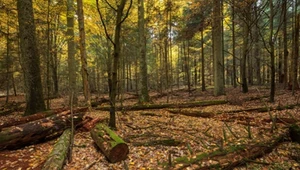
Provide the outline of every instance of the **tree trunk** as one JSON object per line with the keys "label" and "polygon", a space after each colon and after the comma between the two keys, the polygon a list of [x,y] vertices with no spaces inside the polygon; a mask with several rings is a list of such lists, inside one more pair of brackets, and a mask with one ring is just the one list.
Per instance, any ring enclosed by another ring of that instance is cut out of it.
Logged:
{"label": "tree trunk", "polygon": [[[74,4],[73,0],[67,0],[67,31],[68,51],[68,64],[69,88],[69,104],[70,106],[77,103],[77,99],[76,80],[76,71],[75,54],[75,50],[74,31]],[[73,103],[70,102],[73,101]]]}
{"label": "tree trunk", "polygon": [[214,70],[214,95],[217,96],[223,95],[225,93],[224,78],[224,61],[222,53],[222,28],[221,24],[222,20],[221,15],[221,4],[220,0],[214,0],[213,20],[213,44]]}
{"label": "tree trunk", "polygon": [[235,88],[237,87],[236,76],[237,78],[236,73],[236,54],[235,50],[236,46],[235,27],[235,18],[236,20],[235,15],[235,0],[232,0],[232,55],[233,59],[232,57],[233,63],[233,87]]}
{"label": "tree trunk", "polygon": [[283,27],[282,31],[283,37],[284,59],[284,67],[283,71],[284,77],[283,79],[284,83],[284,87],[286,88],[288,84],[288,52],[289,54],[288,49],[288,44],[287,27],[287,0],[283,0],[282,4],[283,20]]}
{"label": "tree trunk", "polygon": [[87,106],[90,107],[91,107],[90,91],[89,82],[89,77],[87,65],[87,56],[86,51],[85,34],[84,17],[83,8],[83,4],[82,0],[77,0],[77,7],[78,23],[80,39],[80,48],[81,66],[82,73],[83,89],[85,98]]}
{"label": "tree trunk", "polygon": [[206,90],[205,79],[205,60],[204,45],[204,39],[203,34],[204,30],[202,28],[201,33],[201,65],[202,69],[201,74],[202,84],[201,82],[202,87],[202,91],[205,91]]}
{"label": "tree trunk", "polygon": [[138,3],[138,20],[139,34],[139,38],[140,56],[140,83],[139,102],[142,103],[149,102],[150,100],[148,92],[148,81],[147,70],[146,51],[146,41],[145,30],[144,11],[144,0],[139,0]]}
{"label": "tree trunk", "polygon": [[[17,126],[13,126],[5,130],[0,132],[0,150],[2,150],[8,148],[19,148],[26,145],[30,144],[35,143],[44,139],[55,136],[60,134],[67,128],[71,126],[71,116],[69,115],[67,116],[53,116],[46,118],[23,124]],[[74,115],[74,124],[77,125],[82,121],[84,113],[79,113]]]}
{"label": "tree trunk", "polygon": [[42,170],[48,170],[52,169],[55,170],[59,170],[63,169],[66,159],[68,155],[70,145],[71,137],[71,129],[66,129],[54,146],[46,161],[43,166]]}
{"label": "tree trunk", "polygon": [[273,38],[273,29],[274,25],[273,21],[274,17],[274,13],[273,0],[269,0],[270,14],[270,19],[269,23],[270,31],[269,29],[270,33],[269,42],[270,48],[271,66],[271,81],[270,98],[270,102],[274,102],[275,94],[275,52]]}
{"label": "tree trunk", "polygon": [[123,140],[122,138],[121,138],[105,125],[103,124],[97,124],[96,127],[91,130],[91,135],[94,141],[101,150],[108,160],[113,163],[121,161],[126,159],[129,152],[128,146],[127,145]]}
{"label": "tree trunk", "polygon": [[25,84],[26,102],[26,106],[25,115],[30,115],[35,113],[41,111],[45,110],[45,104],[43,98],[43,94],[41,78],[40,71],[40,61],[37,47],[36,43],[35,32],[35,26],[33,12],[32,0],[18,0],[17,2],[18,16],[19,26],[20,44],[22,57],[21,59],[24,72]]}

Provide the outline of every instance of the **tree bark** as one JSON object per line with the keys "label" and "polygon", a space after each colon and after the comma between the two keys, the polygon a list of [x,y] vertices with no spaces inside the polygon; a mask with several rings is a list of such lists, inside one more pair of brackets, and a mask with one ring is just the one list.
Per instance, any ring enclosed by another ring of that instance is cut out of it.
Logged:
{"label": "tree bark", "polygon": [[213,44],[214,64],[214,94],[215,96],[219,96],[225,94],[224,77],[224,61],[222,53],[222,27],[221,8],[221,4],[220,0],[214,0],[213,19]]}
{"label": "tree bark", "polygon": [[126,159],[129,152],[128,146],[127,145],[123,140],[122,138],[121,138],[105,125],[103,124],[97,124],[96,127],[91,130],[91,135],[94,141],[101,150],[108,160],[113,163],[121,161]]}
{"label": "tree bark", "polygon": [[43,98],[43,92],[40,71],[40,61],[36,41],[35,30],[35,26],[33,12],[32,0],[18,0],[17,3],[18,16],[19,26],[20,44],[22,57],[21,59],[22,65],[24,72],[25,84],[26,102],[26,106],[25,115],[30,115],[35,113],[41,111],[45,110],[45,104]]}
{"label": "tree bark", "polygon": [[[61,116],[70,114],[70,110],[68,110],[64,108],[60,108],[60,109],[45,111],[38,113],[37,113],[33,115],[26,116],[18,119],[13,119],[13,120],[0,123],[0,131],[1,133],[1,129],[12,126],[14,126],[26,123],[37,120],[41,119],[57,114],[59,114],[55,116]],[[73,113],[80,112],[86,112],[87,110],[86,106],[85,108],[82,108],[74,109]]]}
{"label": "tree bark", "polygon": [[[26,145],[38,142],[38,141],[59,135],[67,128],[71,127],[71,116],[69,115],[67,116],[53,116],[46,118],[23,124],[17,126],[13,126],[9,128],[4,131],[0,132],[0,150],[6,149],[10,149],[19,148]],[[83,113],[78,113],[74,115],[74,124],[77,125],[83,120]]]}
{"label": "tree bark", "polygon": [[139,102],[142,103],[149,102],[150,100],[148,92],[148,81],[147,70],[146,51],[146,41],[145,30],[144,11],[144,0],[139,0],[138,3],[138,19],[139,35],[139,39],[140,57],[140,83]]}
{"label": "tree bark", "polygon": [[83,89],[85,98],[87,106],[90,108],[91,106],[90,92],[89,81],[89,77],[87,65],[87,57],[86,50],[85,35],[84,16],[83,8],[83,4],[82,0],[77,0],[77,7],[78,19],[78,23],[80,39],[80,48],[81,66],[82,73]]}
{"label": "tree bark", "polygon": [[71,129],[66,129],[56,143],[53,148],[42,168],[42,170],[48,170],[52,169],[55,170],[59,170],[63,169],[66,159],[68,155],[70,145],[71,137]]}
{"label": "tree bark", "polygon": [[[73,0],[67,0],[67,32],[68,50],[68,65],[69,91],[69,105],[75,104],[77,103],[77,99],[76,80],[76,71],[75,54],[75,50],[74,31],[74,4]],[[73,103],[70,102],[73,101]]]}

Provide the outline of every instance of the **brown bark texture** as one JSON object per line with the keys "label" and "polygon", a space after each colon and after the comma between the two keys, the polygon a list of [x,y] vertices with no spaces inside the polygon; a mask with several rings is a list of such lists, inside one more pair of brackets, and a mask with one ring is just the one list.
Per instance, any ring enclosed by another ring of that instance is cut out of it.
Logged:
{"label": "brown bark texture", "polygon": [[[65,129],[70,127],[71,125],[71,117],[72,116],[68,115],[67,116],[63,115],[64,116],[53,116],[38,120],[23,124],[17,126],[13,126],[4,130],[0,132],[0,150],[7,149],[12,149],[19,148],[23,146],[38,142],[44,139],[50,138],[61,134]],[[84,114],[85,113],[76,113],[78,114],[74,114],[74,122],[75,126],[82,122]]]}

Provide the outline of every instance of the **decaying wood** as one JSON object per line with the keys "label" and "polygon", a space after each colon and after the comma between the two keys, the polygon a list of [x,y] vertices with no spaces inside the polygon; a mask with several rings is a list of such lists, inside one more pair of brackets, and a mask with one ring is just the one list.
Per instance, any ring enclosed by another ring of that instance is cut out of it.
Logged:
{"label": "decaying wood", "polygon": [[180,166],[175,169],[183,169],[191,165],[196,164],[202,164],[202,166],[196,169],[202,170],[213,169],[215,168],[224,170],[228,169],[232,169],[235,167],[243,165],[249,161],[247,160],[253,160],[257,158],[261,157],[271,152],[274,148],[280,144],[287,135],[287,133],[284,133],[268,141],[264,142],[246,145],[234,146],[223,148],[219,150],[209,153],[205,153],[199,154],[193,158],[183,157],[178,158],[173,161],[172,165],[176,165],[181,164]]}
{"label": "decaying wood", "polygon": [[85,119],[82,124],[82,127],[84,131],[91,131],[96,125],[97,124],[101,122],[106,122],[104,121],[108,122],[108,118],[96,118],[88,117],[89,116],[85,117]]}
{"label": "decaying wood", "polygon": [[154,146],[158,145],[169,146],[177,146],[181,144],[182,142],[172,139],[162,139],[160,140],[155,140],[140,142],[132,142],[132,145],[135,146]]}
{"label": "decaying wood", "polygon": [[260,107],[252,108],[242,109],[236,110],[226,111],[222,111],[222,113],[232,113],[247,112],[264,112],[275,111],[275,110],[279,111],[283,110],[294,109],[296,107],[300,106],[300,104],[293,104],[291,105],[282,106],[272,107]]}
{"label": "decaying wood", "polygon": [[[209,106],[216,105],[225,104],[228,102],[225,100],[217,100],[213,101],[202,101],[196,102],[178,103],[166,103],[160,104],[142,105],[127,106],[121,107],[116,107],[116,110],[120,111],[123,110],[129,111],[140,110],[156,109],[173,108],[187,108],[194,107]],[[97,109],[95,110],[109,111],[110,109],[110,107],[99,107],[94,109]]]}
{"label": "decaying wood", "polygon": [[128,145],[124,142],[122,138],[121,138],[113,131],[107,126],[103,124],[100,123],[95,126],[91,131],[91,135],[93,139],[96,144],[101,150],[108,160],[113,163],[121,161],[127,158],[127,154],[129,153]]}
{"label": "decaying wood", "polygon": [[[58,116],[54,115],[56,116],[52,116],[34,121],[19,125],[10,127],[0,132],[0,150],[6,149],[7,148],[12,149],[21,147],[32,143],[36,143],[43,139],[50,137],[56,136],[61,134],[65,129],[70,127],[71,123],[71,116],[69,115]],[[77,125],[83,120],[84,113],[78,113],[74,115],[74,124]]]}
{"label": "decaying wood", "polygon": [[68,155],[70,145],[71,137],[71,129],[69,128],[65,130],[56,143],[53,148],[46,161],[43,166],[42,170],[49,170],[53,169],[54,170],[58,170],[63,169],[66,159]]}
{"label": "decaying wood", "polygon": [[215,116],[216,114],[217,113],[208,112],[204,112],[200,110],[196,110],[182,109],[168,109],[169,112],[175,114],[180,114],[193,117],[197,117],[210,118]]}
{"label": "decaying wood", "polygon": [[[57,114],[60,114],[56,116],[61,116],[70,114],[70,110],[67,110],[67,108],[61,108],[59,109],[46,111],[42,112],[27,116],[16,119],[13,119],[9,121],[0,123],[0,130],[7,127],[14,126],[22,124],[33,121],[44,118]],[[81,112],[86,112],[88,108],[86,107],[82,108],[80,108],[74,109],[74,113]]]}

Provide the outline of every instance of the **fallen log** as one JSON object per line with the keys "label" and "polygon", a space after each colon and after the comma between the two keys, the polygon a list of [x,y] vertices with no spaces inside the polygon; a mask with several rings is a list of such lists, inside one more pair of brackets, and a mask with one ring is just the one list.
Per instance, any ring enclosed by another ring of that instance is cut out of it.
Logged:
{"label": "fallen log", "polygon": [[[0,133],[2,129],[7,127],[14,126],[22,124],[33,121],[48,117],[53,115],[58,114],[60,114],[56,116],[61,116],[70,114],[70,110],[67,110],[67,108],[59,108],[61,109],[52,110],[41,112],[31,115],[23,117],[17,119],[13,119],[9,121],[0,123]],[[85,112],[89,109],[86,107],[82,108],[78,108],[73,110],[73,113],[80,112]]]}
{"label": "fallen log", "polygon": [[289,129],[289,134],[292,141],[295,142],[300,143],[300,127],[298,125],[294,124],[290,126]]}
{"label": "fallen log", "polygon": [[126,159],[129,152],[128,145],[124,142],[122,138],[121,138],[113,131],[107,126],[103,124],[100,123],[95,126],[91,131],[91,135],[94,141],[109,161],[113,163],[121,161]]}
{"label": "fallen log", "polygon": [[215,116],[216,114],[217,113],[209,112],[205,112],[197,110],[181,109],[169,109],[166,111],[170,111],[168,112],[175,114],[179,114],[193,117],[197,117],[210,118]]}
{"label": "fallen log", "polygon": [[296,107],[300,106],[300,104],[293,104],[291,105],[282,106],[272,107],[259,107],[253,108],[241,109],[237,110],[225,111],[220,112],[223,113],[232,113],[247,112],[262,112],[277,111],[275,110],[279,111],[284,110],[294,109]]}
{"label": "fallen log", "polygon": [[[199,154],[191,158],[187,157],[183,157],[177,158],[171,163],[175,168],[173,169],[183,169],[189,166],[194,165],[203,165],[196,168],[200,170],[215,169],[215,168],[224,170],[231,169],[235,167],[243,165],[249,161],[249,160],[253,160],[261,157],[271,152],[277,146],[282,142],[287,135],[288,134],[284,133],[266,142],[258,143],[247,145],[240,145],[232,146],[220,149],[216,151],[209,153],[205,153]],[[169,165],[169,163],[165,163],[165,165]]]}
{"label": "fallen log", "polygon": [[66,159],[67,158],[70,146],[71,136],[71,129],[69,128],[67,129],[66,129],[56,143],[53,148],[42,168],[42,170],[48,170],[53,169],[58,170],[63,169]]}
{"label": "fallen log", "polygon": [[182,142],[172,139],[162,139],[160,140],[155,140],[140,142],[133,142],[132,145],[135,146],[154,146],[158,145],[167,146],[177,146],[181,144]]}
{"label": "fallen log", "polygon": [[[174,108],[186,108],[195,107],[208,106],[225,104],[228,102],[225,100],[216,100],[214,101],[200,101],[196,102],[178,103],[166,103],[160,104],[142,105],[127,106],[121,107],[116,107],[116,110],[119,111],[124,110],[129,111],[142,110],[155,109]],[[96,110],[109,111],[110,109],[110,107],[106,106],[108,107],[98,107],[94,109]]]}
{"label": "fallen log", "polygon": [[[69,115],[58,116],[54,115],[54,116],[49,117],[38,120],[15,126],[10,127],[0,132],[0,150],[7,149],[12,149],[19,148],[26,145],[39,142],[41,140],[56,136],[61,134],[65,129],[70,127],[71,125],[71,116]],[[78,125],[83,119],[84,113],[78,113],[74,114],[74,125]]]}

